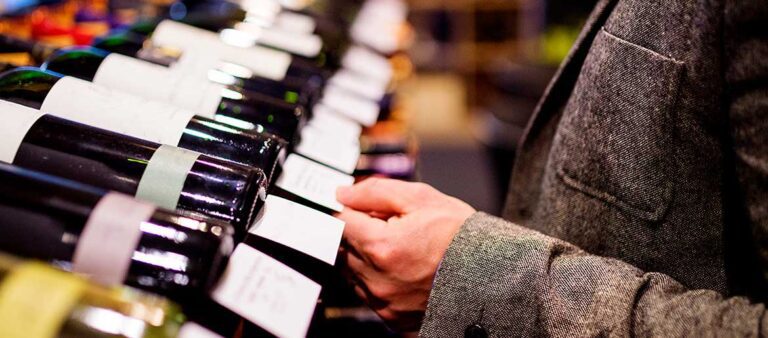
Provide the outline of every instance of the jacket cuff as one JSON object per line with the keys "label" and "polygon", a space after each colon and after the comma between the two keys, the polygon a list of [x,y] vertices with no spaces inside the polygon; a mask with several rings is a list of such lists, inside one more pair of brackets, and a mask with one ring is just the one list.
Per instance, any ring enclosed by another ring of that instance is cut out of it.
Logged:
{"label": "jacket cuff", "polygon": [[[549,245],[547,237],[507,221],[484,213],[478,212],[469,217],[452,241],[439,267],[434,281],[420,335],[424,337],[462,337],[469,326],[480,325],[492,336],[507,336],[511,327],[503,324],[514,318],[514,313],[536,313],[535,309],[525,307],[535,307],[534,284],[531,280],[538,277],[524,272],[529,266],[545,266],[547,262],[528,262],[544,255],[528,255],[532,251],[546,251]],[[510,276],[521,276],[521,278],[510,278]],[[519,283],[514,288],[512,283]]]}

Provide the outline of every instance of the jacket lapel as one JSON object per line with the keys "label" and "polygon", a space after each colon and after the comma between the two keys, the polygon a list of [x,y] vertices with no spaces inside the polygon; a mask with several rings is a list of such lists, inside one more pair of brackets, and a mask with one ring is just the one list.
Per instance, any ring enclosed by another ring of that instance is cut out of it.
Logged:
{"label": "jacket lapel", "polygon": [[586,22],[580,34],[571,50],[545,91],[526,127],[518,153],[525,151],[530,143],[531,139],[535,138],[540,129],[554,112],[559,111],[568,99],[577,80],[584,61],[595,37],[610,15],[618,0],[600,0]]}

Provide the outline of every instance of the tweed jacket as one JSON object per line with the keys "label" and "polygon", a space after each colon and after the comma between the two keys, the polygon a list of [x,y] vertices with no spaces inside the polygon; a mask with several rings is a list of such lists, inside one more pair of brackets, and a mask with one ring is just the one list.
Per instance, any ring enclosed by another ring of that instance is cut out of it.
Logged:
{"label": "tweed jacket", "polygon": [[530,122],[519,149],[503,220],[478,212],[465,223],[449,247],[437,273],[420,334],[425,337],[489,336],[494,337],[533,336],[768,336],[768,319],[765,308],[768,266],[768,0],[601,0],[588,20],[574,48],[549,87]]}

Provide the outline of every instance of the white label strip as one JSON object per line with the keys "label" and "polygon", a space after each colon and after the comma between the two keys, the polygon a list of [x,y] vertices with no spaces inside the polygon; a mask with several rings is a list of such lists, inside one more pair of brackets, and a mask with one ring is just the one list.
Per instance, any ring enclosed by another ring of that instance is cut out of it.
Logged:
{"label": "white label strip", "polygon": [[343,205],[336,200],[336,190],[342,186],[351,186],[355,182],[353,177],[342,173],[307,159],[295,154],[290,154],[283,167],[283,171],[276,183],[278,187],[332,210],[339,212],[343,210]]}
{"label": "white label strip", "polygon": [[373,77],[366,76],[346,69],[340,69],[335,75],[330,78],[329,82],[334,85],[341,87],[351,92],[356,93],[366,98],[374,101],[378,101],[382,99],[386,93],[388,85],[388,83]]}
{"label": "white label strip", "polygon": [[8,163],[12,163],[26,135],[32,127],[43,114],[31,108],[10,102],[6,101],[0,100],[0,119],[3,123],[0,123],[0,137],[2,137],[2,141],[0,141],[0,161]]}
{"label": "white label strip", "polygon": [[[235,29],[240,32],[251,35],[253,42],[272,47],[298,55],[309,57],[315,57],[321,52],[323,45],[322,40],[318,35],[299,33],[272,27],[264,27],[256,23],[240,22],[235,25]],[[224,29],[221,33],[222,35],[231,30]]]}
{"label": "white label strip", "polygon": [[198,115],[212,118],[217,111],[224,86],[210,82],[202,77],[186,75],[185,73],[173,71],[169,68],[126,56],[112,53],[102,62],[93,79],[93,83],[107,87],[116,89],[142,97],[165,102],[193,111]]}
{"label": "white label strip", "polygon": [[341,240],[344,227],[344,222],[334,217],[277,196],[269,195],[262,210],[262,214],[255,224],[249,231],[252,234],[260,236],[282,244],[321,260],[331,265],[335,264],[336,257]]}
{"label": "white label strip", "polygon": [[235,250],[221,280],[212,293],[212,297],[215,301],[278,337],[297,338],[306,336],[321,289],[320,285],[278,261],[246,245],[240,244]]}
{"label": "white label strip", "polygon": [[[152,43],[159,46],[169,46],[178,48],[187,53],[203,53],[214,56],[218,59],[217,63],[228,62],[248,68],[259,76],[275,80],[283,80],[291,63],[291,55],[287,53],[260,46],[244,47],[239,47],[227,44],[220,39],[219,34],[169,20],[165,20],[158,25],[151,37]],[[212,64],[208,69],[218,68],[219,64]]]}
{"label": "white label strip", "polygon": [[165,145],[161,145],[156,151],[151,158],[139,183],[136,194],[136,198],[148,201],[166,209],[175,210],[177,206],[184,184],[191,169],[200,155],[200,153]]}
{"label": "white label strip", "polygon": [[314,32],[316,28],[316,24],[315,19],[310,16],[292,12],[283,11],[277,15],[274,21],[274,25],[283,29],[293,31],[299,33],[305,33],[310,34]]}
{"label": "white label strip", "polygon": [[333,136],[333,133],[325,132],[308,124],[301,130],[301,141],[296,147],[295,151],[302,155],[327,165],[348,174],[352,174],[356,167],[360,154],[360,148],[359,144],[348,140],[344,140],[338,137]]}
{"label": "white label strip", "polygon": [[343,67],[378,79],[384,82],[390,82],[393,76],[393,69],[391,64],[387,58],[366,48],[359,46],[353,46],[347,50],[342,60]]}
{"label": "white label strip", "polygon": [[224,338],[218,335],[203,327],[197,324],[190,322],[186,322],[181,328],[178,333],[177,338]]}
{"label": "white label strip", "polygon": [[162,144],[177,145],[181,138],[186,127],[195,113],[191,111],[183,109],[157,101],[149,100],[74,78],[64,77],[57,82],[48,94],[41,107],[41,111],[66,119]]}
{"label": "white label strip", "polygon": [[380,110],[378,103],[361,97],[342,88],[331,84],[326,88],[321,102],[325,105],[365,126],[371,126],[375,124],[378,118]]}
{"label": "white label strip", "polygon": [[313,116],[308,125],[333,135],[339,139],[346,140],[359,144],[359,139],[362,132],[362,126],[358,123],[336,112],[321,103],[313,107]]}
{"label": "white label strip", "polygon": [[131,259],[141,236],[141,223],[149,220],[156,209],[153,205],[135,200],[128,196],[116,193],[109,193],[101,199],[93,210],[78,241],[73,258],[73,271],[90,277],[97,282],[106,285],[118,285],[123,283],[130,265]]}

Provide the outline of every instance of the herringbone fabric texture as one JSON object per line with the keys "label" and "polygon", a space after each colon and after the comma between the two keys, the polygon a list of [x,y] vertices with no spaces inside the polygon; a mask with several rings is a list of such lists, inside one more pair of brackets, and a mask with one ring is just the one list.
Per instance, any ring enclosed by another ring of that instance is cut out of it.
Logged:
{"label": "herringbone fabric texture", "polygon": [[768,336],[763,303],[768,299],[766,275],[768,264],[768,0],[602,0],[591,15],[576,46],[548,90],[529,125],[512,178],[504,220],[479,213],[464,225],[449,249],[438,272],[421,334],[428,337],[461,336],[468,325],[479,322],[495,337],[520,336]]}

